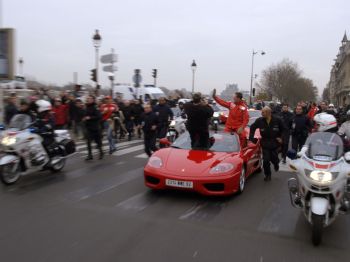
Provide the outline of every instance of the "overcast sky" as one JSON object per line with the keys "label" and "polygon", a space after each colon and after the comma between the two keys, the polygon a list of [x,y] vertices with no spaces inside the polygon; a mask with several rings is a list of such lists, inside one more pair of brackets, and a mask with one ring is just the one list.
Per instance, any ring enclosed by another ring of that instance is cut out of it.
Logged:
{"label": "overcast sky", "polygon": [[[172,89],[179,88],[191,89],[192,73],[190,67],[193,58],[197,61],[198,68],[196,74],[196,90],[207,92],[213,88],[224,89],[226,83],[238,83],[240,89],[248,91],[250,82],[251,58],[252,49],[265,50],[266,56],[256,56],[255,71],[259,76],[264,68],[283,59],[288,58],[298,63],[305,76],[311,78],[321,91],[328,82],[330,69],[337,52],[345,30],[350,31],[350,0],[316,0],[312,1],[290,0],[266,0],[256,1],[242,0],[178,0],[174,1],[162,0],[93,0],[1,0],[3,7],[3,26],[16,28],[17,57],[24,57],[24,73],[50,83],[63,84],[73,81],[73,72],[79,72],[79,82],[89,82],[90,71],[94,66],[94,50],[91,39],[95,29],[100,29],[102,39],[101,54],[107,54],[113,47],[119,56],[117,77],[117,82],[130,83],[134,68],[140,68],[145,82],[152,83],[151,73],[152,67],[159,70],[159,85]],[[103,85],[108,85],[107,74],[103,72],[100,77]]]}

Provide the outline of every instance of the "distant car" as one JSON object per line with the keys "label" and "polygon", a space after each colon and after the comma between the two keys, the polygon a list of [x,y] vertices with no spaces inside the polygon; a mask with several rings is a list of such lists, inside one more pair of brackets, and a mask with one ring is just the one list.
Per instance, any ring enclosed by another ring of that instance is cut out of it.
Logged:
{"label": "distant car", "polygon": [[[255,172],[261,170],[262,164],[260,141],[256,144],[248,143],[248,146],[241,150],[237,134],[223,133],[211,133],[211,146],[206,149],[191,149],[191,141],[188,131],[177,138],[171,146],[156,151],[150,158],[144,169],[145,186],[156,190],[167,189],[175,189],[189,191],[194,191],[204,195],[216,195],[221,196],[236,193],[242,193],[245,187],[246,179]],[[170,143],[162,138],[161,142],[169,145]]]}

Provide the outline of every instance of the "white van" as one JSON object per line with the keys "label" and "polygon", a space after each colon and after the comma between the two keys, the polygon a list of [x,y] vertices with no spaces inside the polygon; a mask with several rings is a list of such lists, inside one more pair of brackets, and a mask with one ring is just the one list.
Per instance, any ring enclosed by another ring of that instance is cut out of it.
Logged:
{"label": "white van", "polygon": [[158,99],[161,97],[165,97],[165,95],[163,91],[159,88],[152,85],[145,85],[138,88],[136,88],[130,85],[115,85],[113,89],[113,98],[120,96],[124,99],[129,100],[142,98],[142,101],[147,102],[154,99]]}

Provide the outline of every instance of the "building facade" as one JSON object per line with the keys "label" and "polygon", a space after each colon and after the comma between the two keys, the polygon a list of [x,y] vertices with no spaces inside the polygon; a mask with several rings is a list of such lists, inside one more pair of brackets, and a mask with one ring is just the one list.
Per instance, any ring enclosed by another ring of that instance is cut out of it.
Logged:
{"label": "building facade", "polygon": [[236,84],[227,84],[226,87],[221,93],[220,97],[225,100],[230,101],[231,101],[233,96],[235,92],[238,92],[239,88],[238,90],[238,85]]}
{"label": "building facade", "polygon": [[350,105],[350,42],[347,37],[346,33],[345,33],[340,46],[339,51],[335,60],[335,62],[331,69],[330,78],[328,85],[330,93],[330,98],[331,102],[339,106],[343,106]]}

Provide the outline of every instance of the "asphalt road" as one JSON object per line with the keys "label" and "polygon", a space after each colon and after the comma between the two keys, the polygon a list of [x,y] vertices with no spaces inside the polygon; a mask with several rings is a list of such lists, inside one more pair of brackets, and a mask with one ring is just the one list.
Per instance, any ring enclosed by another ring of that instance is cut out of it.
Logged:
{"label": "asphalt road", "polygon": [[270,183],[263,182],[262,174],[255,175],[248,180],[246,189],[243,195],[221,198],[205,197],[194,194],[173,191],[153,192],[144,186],[142,170],[145,162],[141,141],[133,141],[132,145],[126,142],[114,156],[106,156],[103,161],[95,160],[86,164],[83,159],[83,144],[79,147],[82,152],[69,159],[64,171],[60,174],[42,173],[23,177],[19,183],[10,187],[0,186],[0,262],[25,261],[41,262],[96,261],[102,262],[107,261],[231,261],[350,261],[350,216],[342,216],[331,226],[325,230],[323,244],[318,248],[313,247],[310,238],[310,227],[300,212],[290,206],[287,190],[287,179],[293,174],[284,171],[274,174]]}

